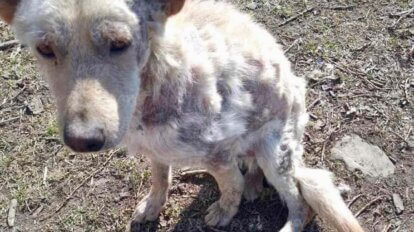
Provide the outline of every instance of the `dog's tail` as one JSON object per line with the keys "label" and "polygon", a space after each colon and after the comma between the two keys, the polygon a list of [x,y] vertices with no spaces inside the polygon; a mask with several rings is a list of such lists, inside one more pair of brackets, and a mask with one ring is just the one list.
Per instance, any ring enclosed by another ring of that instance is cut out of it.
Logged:
{"label": "dog's tail", "polygon": [[339,232],[362,232],[364,231],[356,219],[346,205],[341,196],[339,191],[333,183],[331,173],[327,171],[318,169],[298,168],[295,172],[295,178],[299,183],[301,193],[306,201],[314,211],[324,219],[328,220]]}

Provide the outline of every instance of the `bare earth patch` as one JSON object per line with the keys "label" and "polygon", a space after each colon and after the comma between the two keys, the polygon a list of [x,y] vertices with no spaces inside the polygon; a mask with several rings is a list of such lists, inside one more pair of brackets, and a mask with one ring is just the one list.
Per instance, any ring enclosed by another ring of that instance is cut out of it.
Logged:
{"label": "bare earth patch", "polygon": [[[334,172],[339,183],[347,183],[353,190],[344,197],[367,231],[414,231],[414,12],[414,2],[407,0],[317,0],[313,1],[293,0],[232,0],[242,10],[252,15],[276,35],[286,50],[297,74],[308,79],[308,106],[311,116],[305,140],[306,148],[305,161],[309,166],[326,168]],[[34,61],[26,49],[19,46],[0,48],[0,231],[123,231],[137,203],[149,190],[149,181],[150,172],[145,158],[132,158],[122,150],[98,154],[74,154],[61,145],[55,119],[55,110],[46,85],[35,70]],[[283,225],[288,212],[274,190],[267,187],[259,199],[252,203],[243,201],[238,214],[227,228],[208,228],[203,221],[206,209],[218,198],[217,187],[212,177],[206,174],[182,175],[177,169],[167,206],[157,222],[142,225],[142,231],[250,231],[275,231]],[[358,170],[349,171],[343,162],[331,160],[331,150],[337,141],[349,134],[356,134],[366,141],[381,148],[395,166],[395,173],[387,177],[375,178],[366,176]],[[333,231],[323,222],[316,218],[308,227],[306,231]],[[13,198],[18,202],[13,229],[7,224],[10,204]],[[0,43],[14,39],[8,27],[0,23]]]}

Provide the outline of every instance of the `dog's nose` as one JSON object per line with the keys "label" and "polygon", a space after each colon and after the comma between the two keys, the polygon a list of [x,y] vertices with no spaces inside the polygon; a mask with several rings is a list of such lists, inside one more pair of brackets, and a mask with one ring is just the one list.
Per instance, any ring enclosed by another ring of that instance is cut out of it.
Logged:
{"label": "dog's nose", "polygon": [[101,150],[104,145],[105,141],[105,137],[102,129],[92,129],[86,132],[82,133],[74,133],[66,128],[65,127],[64,136],[64,141],[66,145],[76,152],[95,152]]}

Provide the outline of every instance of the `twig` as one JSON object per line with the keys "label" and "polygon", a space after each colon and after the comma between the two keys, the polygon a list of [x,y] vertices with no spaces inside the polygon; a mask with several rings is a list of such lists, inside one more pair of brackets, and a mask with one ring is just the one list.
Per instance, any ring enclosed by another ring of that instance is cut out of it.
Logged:
{"label": "twig", "polygon": [[[323,164],[325,157],[325,152],[328,140],[326,140],[323,144],[321,155],[321,161]],[[328,139],[330,137],[329,135]]]}
{"label": "twig", "polygon": [[140,196],[141,192],[141,190],[143,183],[143,173],[141,173],[140,181],[139,186],[138,186],[136,195],[137,197]]}
{"label": "twig", "polygon": [[364,50],[370,46],[371,46],[372,42],[369,42],[362,45],[362,46],[351,50],[358,52],[359,52]]}
{"label": "twig", "polygon": [[307,108],[307,111],[309,111],[315,106],[319,103],[320,103],[321,99],[322,98],[319,98],[317,99],[310,104]]}
{"label": "twig", "polygon": [[410,221],[412,217],[410,217],[406,219],[394,230],[394,232],[398,232],[401,228],[403,224],[404,225],[410,218]]}
{"label": "twig", "polygon": [[0,122],[0,127],[5,125],[9,123],[17,120],[21,118],[19,117],[14,117],[9,119],[1,121]]}
{"label": "twig", "polygon": [[33,218],[37,218],[37,217],[42,210],[43,210],[44,206],[42,205],[40,205],[33,213],[31,216]]}
{"label": "twig", "polygon": [[[366,77],[367,75],[367,74],[362,72],[358,70],[358,71],[351,70],[350,68],[343,65],[339,66],[339,64],[337,63],[335,63],[336,67],[337,68],[343,72],[351,74],[357,76],[361,77],[362,76]],[[374,88],[378,90],[382,90],[384,89],[383,86],[379,86],[380,84],[376,83],[378,84],[373,83],[373,82],[366,78],[360,78],[363,82],[367,83]]]}
{"label": "twig", "polygon": [[341,98],[356,98],[361,97],[372,98],[376,98],[381,99],[385,97],[379,95],[367,93],[366,94],[362,93],[361,94],[345,95],[339,95],[336,97]]}
{"label": "twig", "polygon": [[288,48],[284,50],[284,53],[287,53],[298,43],[299,39],[296,39]]}
{"label": "twig", "polygon": [[408,14],[406,15],[408,15],[414,12],[414,8],[409,9],[404,11],[399,12],[399,13],[392,14],[390,15],[396,17],[400,16]]}
{"label": "twig", "polygon": [[311,118],[315,120],[319,119],[318,116],[315,115],[310,112],[308,112],[308,113],[310,117]]}
{"label": "twig", "polygon": [[0,109],[2,109],[5,104],[9,101],[13,101],[15,99],[26,90],[26,86],[24,86],[18,93],[11,98],[7,100],[7,99],[2,103],[0,105]]}
{"label": "twig", "polygon": [[310,7],[312,8],[309,8],[305,10],[300,13],[289,18],[285,21],[279,24],[278,27],[281,27],[289,23],[306,14],[307,13],[308,13],[314,9],[314,7]]}
{"label": "twig", "polygon": [[383,196],[381,196],[371,201],[361,208],[355,215],[355,217],[357,217],[364,212],[367,208],[383,198]]}
{"label": "twig", "polygon": [[405,100],[411,105],[413,104],[410,99],[408,89],[410,85],[410,83],[408,82],[410,82],[409,78],[407,78],[404,85],[404,90]]}
{"label": "twig", "polygon": [[117,151],[117,150],[111,152],[109,157],[107,159],[101,166],[101,167],[93,172],[86,178],[69,194],[61,205],[51,214],[40,220],[41,221],[43,221],[57,214],[62,208],[66,206],[68,202],[72,199],[75,193],[82,187],[93,177],[102,171],[112,159],[116,153]]}
{"label": "twig", "polygon": [[324,9],[335,10],[350,10],[355,8],[357,6],[355,5],[349,5],[345,6],[337,6],[327,7],[323,7]]}
{"label": "twig", "polygon": [[405,144],[409,145],[410,144],[409,141],[402,136],[396,132],[392,130],[389,131],[401,139]]}
{"label": "twig", "polygon": [[392,225],[390,222],[386,227],[383,227],[385,228],[381,231],[383,232],[387,232],[391,229]]}
{"label": "twig", "polygon": [[47,185],[47,182],[48,170],[47,166],[45,166],[43,176],[43,185]]}
{"label": "twig", "polygon": [[212,227],[209,227],[209,229],[215,232],[226,232],[224,230],[220,230]]}
{"label": "twig", "polygon": [[45,137],[44,140],[48,142],[60,142],[60,139],[56,137]]}
{"label": "twig", "polygon": [[19,44],[18,40],[11,40],[9,41],[5,41],[7,42],[0,43],[0,51],[2,51],[10,48]]}
{"label": "twig", "polygon": [[390,29],[395,29],[398,24],[402,21],[402,19],[406,18],[407,16],[414,12],[414,8],[412,8],[406,11],[400,12],[398,16],[400,17],[389,27],[387,28]]}
{"label": "twig", "polygon": [[409,140],[408,139],[410,136],[412,129],[412,127],[410,127],[408,131],[406,137],[405,135],[405,140]]}
{"label": "twig", "polygon": [[350,68],[345,67],[345,66],[343,67],[336,63],[337,66],[335,67],[342,71],[346,73],[352,74],[358,76],[366,76],[366,74],[365,73],[357,72],[354,71],[349,69]]}
{"label": "twig", "polygon": [[362,195],[363,197],[363,194],[360,194],[356,196],[348,203],[347,207],[348,205],[348,208],[354,204]]}
{"label": "twig", "polygon": [[182,171],[181,174],[182,176],[197,175],[202,174],[206,174],[208,173],[207,170],[199,169],[201,170],[194,170]]}

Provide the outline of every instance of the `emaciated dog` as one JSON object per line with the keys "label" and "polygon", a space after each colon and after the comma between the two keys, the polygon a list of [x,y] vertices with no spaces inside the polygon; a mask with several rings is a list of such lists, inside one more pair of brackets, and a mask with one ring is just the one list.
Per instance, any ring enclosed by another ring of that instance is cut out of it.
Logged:
{"label": "emaciated dog", "polygon": [[[132,218],[131,231],[141,222],[157,219],[167,199],[171,166],[197,166],[205,168],[217,180],[221,195],[220,199],[209,207],[205,220],[209,226],[226,226],[237,212],[243,193],[248,200],[253,200],[261,189],[263,174],[280,195],[289,209],[288,219],[281,232],[301,231],[306,223],[306,219],[313,211],[329,221],[338,231],[355,232],[363,231],[355,218],[346,206],[327,171],[305,168],[302,162],[303,147],[301,140],[308,117],[305,106],[305,80],[294,75],[281,47],[268,32],[249,17],[223,2],[194,0],[0,0],[0,16],[13,27],[18,39],[29,47],[37,58],[39,69],[45,77],[56,100],[62,137],[66,145],[76,152],[92,152],[112,148],[124,141],[131,153],[143,153],[152,161],[152,190],[138,205]],[[246,162],[249,168],[244,177],[238,167],[238,160]]]}

